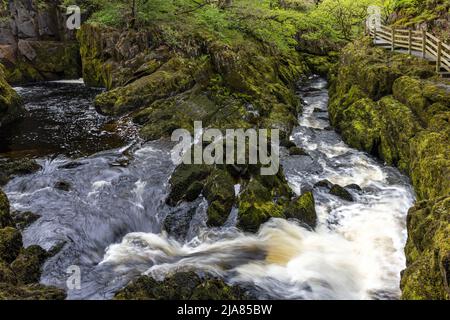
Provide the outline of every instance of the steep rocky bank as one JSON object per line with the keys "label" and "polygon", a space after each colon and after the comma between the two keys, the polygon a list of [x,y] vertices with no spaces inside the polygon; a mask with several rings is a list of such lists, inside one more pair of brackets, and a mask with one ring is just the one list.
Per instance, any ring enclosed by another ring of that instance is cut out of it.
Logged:
{"label": "steep rocky bank", "polygon": [[338,65],[333,73],[330,94],[331,99],[329,108],[332,123],[340,132],[347,143],[353,147],[366,151],[392,165],[396,166],[411,177],[419,201],[408,213],[408,240],[406,248],[407,268],[403,273],[401,285],[404,299],[449,299],[450,259],[450,125],[450,85],[443,80],[436,78],[433,72],[433,67],[426,62],[415,57],[390,53],[382,49],[371,46],[369,39],[349,44],[343,51]]}
{"label": "steep rocky bank", "polygon": [[[17,226],[24,226],[23,219],[14,219],[10,212],[10,204],[5,194],[0,190],[0,299],[65,299],[64,291],[56,288],[48,287],[39,284],[41,268],[44,262],[49,255],[46,251],[37,246],[32,246],[27,248],[23,248],[21,234]],[[3,67],[0,63],[0,127],[16,120],[23,111],[21,101],[18,95],[9,85],[5,80]],[[0,186],[6,183],[12,175],[28,172],[28,173],[38,169],[36,164],[31,161],[6,161],[2,160],[0,163]]]}
{"label": "steep rocky bank", "polygon": [[23,83],[47,80],[68,79],[79,78],[81,69],[79,54],[79,47],[76,41],[74,32],[66,28],[66,15],[60,1],[44,0],[10,0],[0,4],[3,5],[0,23],[0,61],[6,68],[6,78],[11,83]]}

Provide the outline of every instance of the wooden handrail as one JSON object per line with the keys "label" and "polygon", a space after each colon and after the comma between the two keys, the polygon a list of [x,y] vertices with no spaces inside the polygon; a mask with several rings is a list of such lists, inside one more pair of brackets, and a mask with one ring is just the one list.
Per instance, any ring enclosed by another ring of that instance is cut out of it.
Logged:
{"label": "wooden handrail", "polygon": [[411,56],[415,53],[425,59],[428,59],[436,62],[436,72],[441,74],[441,69],[443,69],[450,73],[450,45],[443,42],[442,40],[430,33],[425,31],[416,31],[409,29],[401,29],[389,26],[382,25],[377,27],[379,28],[371,26],[367,29],[368,33],[374,40],[374,44],[387,45],[394,51],[400,48],[407,51]]}

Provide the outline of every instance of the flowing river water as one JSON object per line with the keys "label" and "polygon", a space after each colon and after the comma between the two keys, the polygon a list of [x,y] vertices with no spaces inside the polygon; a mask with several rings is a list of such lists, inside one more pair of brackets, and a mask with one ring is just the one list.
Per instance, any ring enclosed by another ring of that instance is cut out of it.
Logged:
{"label": "flowing river water", "polygon": [[[8,131],[9,141],[1,151],[4,156],[34,155],[43,169],[35,174],[14,178],[5,188],[14,210],[35,212],[42,217],[24,231],[24,245],[38,244],[47,249],[64,243],[62,250],[45,263],[41,282],[66,288],[68,267],[75,265],[81,268],[81,289],[68,290],[68,299],[109,299],[131,279],[144,272],[160,280],[169,272],[189,268],[210,272],[249,289],[257,298],[288,299],[395,299],[399,297],[400,271],[405,267],[404,246],[406,239],[406,215],[414,200],[414,194],[407,178],[393,168],[384,165],[366,154],[348,147],[329,126],[327,109],[328,97],[326,80],[314,76],[299,87],[299,95],[307,104],[291,139],[308,152],[308,156],[282,155],[283,168],[293,190],[298,193],[313,189],[319,218],[318,227],[313,231],[293,221],[274,219],[264,224],[257,234],[245,234],[236,229],[236,209],[223,228],[208,229],[205,224],[207,204],[204,198],[172,209],[165,204],[170,176],[174,169],[170,156],[171,145],[167,141],[143,142],[136,137],[136,128],[125,120],[117,127],[109,123],[110,119],[97,114],[90,103],[99,90],[86,88],[80,83],[53,83],[16,88],[24,98],[30,115],[23,124]],[[186,239],[175,239],[164,233],[163,222],[167,215],[181,216],[188,211],[194,212]],[[312,187],[323,178],[343,186],[357,183],[363,190],[350,190],[356,202],[348,202],[331,195],[323,188]],[[56,187],[61,180],[70,187],[67,192]]]}

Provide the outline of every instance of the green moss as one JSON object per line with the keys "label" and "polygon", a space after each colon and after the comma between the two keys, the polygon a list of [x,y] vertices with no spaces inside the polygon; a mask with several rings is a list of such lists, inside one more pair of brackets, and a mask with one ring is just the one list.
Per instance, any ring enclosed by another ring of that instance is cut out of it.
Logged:
{"label": "green moss", "polygon": [[30,159],[26,158],[20,159],[0,159],[0,185],[4,185],[13,177],[17,175],[24,175],[33,173],[41,169],[40,165],[37,164],[35,160]]}
{"label": "green moss", "polygon": [[399,54],[392,54],[381,49],[372,47],[367,43],[359,41],[346,47],[338,65],[332,72],[330,94],[330,117],[333,124],[342,134],[344,140],[352,146],[368,152],[384,160],[387,164],[394,165],[411,177],[418,199],[424,201],[417,204],[408,214],[408,242],[405,250],[407,258],[407,268],[402,274],[403,299],[448,299],[449,234],[448,199],[450,192],[450,107],[450,92],[445,82],[434,78],[430,67],[417,59]]}
{"label": "green moss", "polygon": [[406,253],[409,267],[403,273],[401,285],[403,293],[403,299],[408,299],[446,300],[450,299],[449,285],[450,273],[450,226],[449,222],[450,216],[450,197],[420,202],[408,212],[408,226],[409,234]]}
{"label": "green moss", "polygon": [[34,213],[30,212],[17,212],[17,211],[11,213],[12,219],[14,223],[19,230],[23,230],[25,229],[33,223],[40,218],[40,216]]}
{"label": "green moss", "polygon": [[305,57],[306,62],[310,70],[311,70],[316,74],[318,74],[322,76],[327,76],[329,72],[333,67],[336,61],[335,61],[334,57],[313,55],[306,54]]}
{"label": "green moss", "polygon": [[47,257],[47,252],[38,246],[30,246],[29,248],[23,249],[17,257],[11,264],[11,268],[15,275],[18,281],[23,284],[27,284],[38,283],[40,279],[41,273],[41,269],[42,265]]}
{"label": "green moss", "polygon": [[[450,92],[446,86],[439,83],[439,82],[420,80],[421,79],[405,76],[396,80],[393,87],[393,94],[396,99],[406,105],[418,118],[424,126],[428,126],[438,111],[448,111],[450,107]],[[434,110],[429,110],[433,104],[434,106]]]}
{"label": "green moss", "polygon": [[[363,98],[350,105],[350,106],[342,112],[338,119],[334,118],[345,141],[351,146],[376,155],[379,153],[381,123],[380,110],[379,106],[371,100],[367,98]],[[350,93],[350,102],[353,98],[352,91]]]}
{"label": "green moss", "polygon": [[312,192],[306,192],[292,201],[284,212],[284,216],[287,218],[291,218],[296,219],[303,223],[304,223],[312,228],[315,228],[317,224],[317,216],[315,208],[315,202],[314,197]]}
{"label": "green moss", "polygon": [[222,226],[228,218],[235,200],[235,191],[234,187],[235,183],[231,175],[225,170],[216,169],[211,173],[206,182],[204,194],[209,203],[208,211],[207,212],[208,218],[207,225],[216,227]]}
{"label": "green moss", "polygon": [[0,63],[0,127],[13,121],[17,119],[21,114],[23,112],[21,100],[17,93],[15,91],[7,82],[5,78],[6,77],[6,73],[3,66]]}
{"label": "green moss", "polygon": [[406,173],[409,173],[410,160],[410,140],[415,136],[417,132],[421,130],[421,127],[413,113],[410,109],[396,100],[391,96],[387,96],[379,101],[380,111],[382,116],[381,125],[381,130],[380,155],[387,163],[395,165],[401,170]]}
{"label": "green moss", "polygon": [[1,189],[0,192],[0,229],[13,226],[13,223],[12,218],[10,214],[10,205],[8,199]]}
{"label": "green moss", "polygon": [[298,155],[307,156],[308,154],[304,149],[296,146],[289,148],[289,154],[292,156]]}
{"label": "green moss", "polygon": [[344,200],[352,202],[354,201],[354,199],[350,192],[348,191],[344,188],[336,184],[332,186],[330,190],[330,194],[334,195]]}
{"label": "green moss", "polygon": [[432,132],[434,131],[423,131],[417,134],[411,141],[410,153],[413,155],[411,165],[411,177],[417,194],[420,199],[427,199],[450,194],[450,151],[448,147],[450,144],[450,132],[447,124],[446,131]]}
{"label": "green moss", "polygon": [[131,283],[125,288],[116,293],[115,299],[120,300],[239,300],[247,297],[244,291],[237,287],[227,285],[224,281],[210,276],[200,277],[194,272],[180,272],[169,276],[161,282],[154,279],[148,276],[142,276]]}
{"label": "green moss", "polygon": [[0,300],[64,300],[66,297],[64,290],[54,287],[45,286],[40,284],[36,284],[21,286],[17,286],[12,284],[4,283],[0,283]]}
{"label": "green moss", "polygon": [[11,227],[0,229],[0,260],[10,263],[14,261],[19,254],[20,250],[22,246],[22,236],[18,230]]}
{"label": "green moss", "polygon": [[36,81],[43,81],[45,80],[44,76],[40,74],[38,70],[23,58],[21,58],[10,68],[6,70],[6,79],[11,83],[26,83]]}
{"label": "green moss", "polygon": [[284,218],[284,211],[292,194],[289,188],[277,176],[262,176],[260,177],[253,177],[244,188],[239,200],[238,227],[245,231],[254,232],[258,230],[261,224],[267,222],[271,217]]}
{"label": "green moss", "polygon": [[116,115],[125,113],[148,105],[158,99],[164,98],[169,96],[186,90],[193,86],[194,82],[192,75],[194,69],[198,67],[196,62],[178,58],[173,58],[163,65],[155,72],[147,76],[138,79],[130,84],[99,95],[95,101],[95,105],[102,113]]}
{"label": "green moss", "polygon": [[33,67],[38,70],[42,74],[51,74],[49,73],[60,75],[64,78],[71,79],[80,77],[79,52],[79,44],[72,42],[35,41],[37,42],[30,42],[36,54],[36,58],[32,63]]}

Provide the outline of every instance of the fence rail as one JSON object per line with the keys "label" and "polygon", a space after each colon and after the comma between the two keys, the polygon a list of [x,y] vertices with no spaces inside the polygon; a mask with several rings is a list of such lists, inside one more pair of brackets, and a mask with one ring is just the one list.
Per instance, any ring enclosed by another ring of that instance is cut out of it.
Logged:
{"label": "fence rail", "polygon": [[442,74],[450,74],[450,46],[442,41],[431,33],[424,31],[416,31],[408,29],[399,29],[392,27],[382,25],[377,27],[369,27],[367,30],[368,34],[373,38],[375,44],[380,45],[389,46],[392,51],[400,49],[407,50],[408,54],[412,55],[421,56],[422,58],[436,62],[436,72]]}

